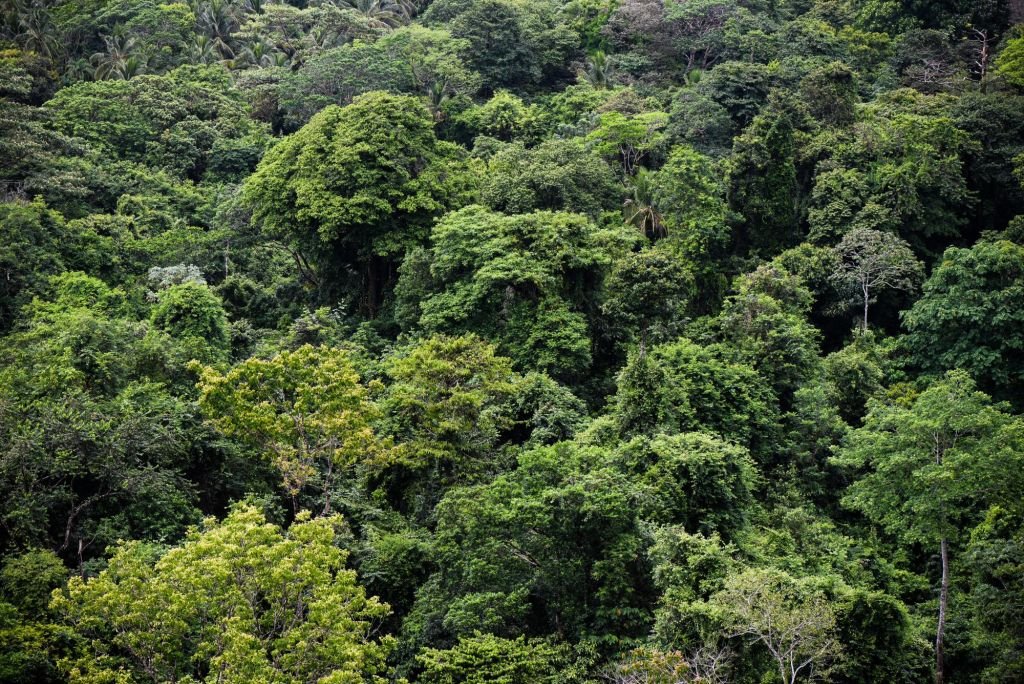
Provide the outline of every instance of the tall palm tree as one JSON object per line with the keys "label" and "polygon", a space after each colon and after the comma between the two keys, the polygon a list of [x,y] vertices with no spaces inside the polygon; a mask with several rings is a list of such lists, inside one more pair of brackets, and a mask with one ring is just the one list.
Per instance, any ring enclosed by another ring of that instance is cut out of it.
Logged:
{"label": "tall palm tree", "polygon": [[405,23],[410,19],[402,5],[394,0],[342,0],[342,5],[355,10],[364,16],[373,28],[392,29]]}
{"label": "tall palm tree", "polygon": [[218,61],[220,56],[217,51],[213,40],[208,36],[204,34],[194,34],[192,43],[189,47],[192,63],[197,64],[209,65]]}
{"label": "tall palm tree", "polygon": [[651,172],[644,169],[639,169],[629,182],[630,197],[625,201],[623,208],[623,215],[627,224],[633,226],[650,239],[659,239],[667,236],[667,231],[662,214],[657,207],[654,198],[654,186]]}
{"label": "tall palm tree", "polygon": [[197,0],[194,10],[199,30],[210,38],[216,50],[223,59],[230,59],[235,57],[235,52],[232,42],[232,34],[238,30],[244,17],[245,11],[243,7],[234,3],[230,0]]}
{"label": "tall palm tree", "polygon": [[127,80],[145,71],[147,64],[147,60],[136,52],[138,47],[135,37],[115,33],[114,35],[103,36],[106,51],[94,53],[90,59],[94,69],[94,76],[96,80],[112,79]]}
{"label": "tall palm tree", "polygon": [[605,89],[613,86],[615,71],[614,66],[609,60],[605,52],[601,50],[596,50],[590,54],[584,69],[580,72],[580,76],[596,89]]}
{"label": "tall palm tree", "polygon": [[45,4],[37,1],[15,4],[12,9],[6,14],[5,23],[10,23],[12,29],[17,32],[16,40],[25,50],[34,52],[45,58],[52,64],[56,64],[61,60],[63,49],[58,32],[52,21],[49,11]]}

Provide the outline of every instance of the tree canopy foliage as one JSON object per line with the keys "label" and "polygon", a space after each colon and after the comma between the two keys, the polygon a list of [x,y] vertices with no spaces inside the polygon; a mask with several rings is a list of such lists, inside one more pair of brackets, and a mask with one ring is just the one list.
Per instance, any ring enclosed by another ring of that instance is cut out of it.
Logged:
{"label": "tree canopy foliage", "polygon": [[991,683],[1024,681],[1024,10],[1017,0],[5,0],[0,8],[0,682],[435,684]]}

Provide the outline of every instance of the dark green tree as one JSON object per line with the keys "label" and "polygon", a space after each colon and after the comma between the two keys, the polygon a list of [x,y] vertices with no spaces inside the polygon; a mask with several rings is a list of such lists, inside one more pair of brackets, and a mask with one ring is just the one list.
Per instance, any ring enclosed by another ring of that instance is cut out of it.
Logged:
{"label": "dark green tree", "polygon": [[966,369],[986,389],[1002,399],[1018,400],[1024,378],[1024,246],[1004,240],[982,240],[970,249],[954,248],[947,250],[924,285],[922,297],[902,317],[908,333],[900,342],[910,352],[913,365],[932,376],[954,368]]}
{"label": "dark green tree", "polygon": [[735,247],[742,253],[751,252],[770,257],[799,242],[799,207],[795,160],[794,128],[787,115],[779,113],[767,113],[755,117],[750,126],[735,139],[728,174],[730,208],[740,216],[741,223],[735,235]]}
{"label": "dark green tree", "polygon": [[372,317],[378,312],[394,278],[395,269],[407,249],[425,242],[431,221],[446,210],[464,204],[474,185],[463,155],[456,146],[436,140],[428,110],[415,98],[376,92],[358,98],[346,108],[332,106],[323,110],[298,132],[280,142],[266,156],[255,173],[246,182],[244,196],[256,222],[268,236],[283,243],[293,254],[299,273],[327,299],[346,294],[358,301],[358,309]]}
{"label": "dark green tree", "polygon": [[451,334],[474,331],[497,343],[500,351],[514,360],[520,368],[548,371],[556,380],[577,377],[591,365],[593,340],[599,303],[596,296],[614,254],[624,252],[631,239],[624,229],[600,229],[583,215],[543,211],[511,216],[495,213],[477,205],[447,215],[433,228],[430,252],[412,256],[404,267],[399,287],[399,306],[409,327]]}

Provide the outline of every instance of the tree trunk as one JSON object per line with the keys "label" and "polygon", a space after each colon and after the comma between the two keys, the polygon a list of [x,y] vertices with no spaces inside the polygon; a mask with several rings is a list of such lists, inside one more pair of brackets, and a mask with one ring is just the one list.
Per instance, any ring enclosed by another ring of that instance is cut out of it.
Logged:
{"label": "tree trunk", "polygon": [[942,570],[940,594],[938,623],[935,646],[936,656],[936,673],[935,678],[936,684],[944,684],[944,632],[948,602],[949,574],[948,540],[943,536],[940,545],[940,550]]}
{"label": "tree trunk", "polygon": [[370,256],[366,264],[366,301],[365,311],[368,317],[372,319],[376,317],[377,303],[377,298],[379,283],[376,257]]}
{"label": "tree trunk", "polygon": [[862,286],[863,302],[863,330],[866,332],[868,324],[869,298],[869,290],[866,286]]}

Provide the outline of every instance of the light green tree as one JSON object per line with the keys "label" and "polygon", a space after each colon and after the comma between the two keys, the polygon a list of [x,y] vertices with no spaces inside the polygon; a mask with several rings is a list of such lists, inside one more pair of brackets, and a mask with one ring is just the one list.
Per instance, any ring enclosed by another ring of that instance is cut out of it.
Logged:
{"label": "light green tree", "polygon": [[444,650],[431,648],[425,649],[416,657],[424,669],[417,681],[427,684],[535,684],[557,682],[558,666],[564,657],[564,650],[542,640],[509,639],[478,633],[472,636],[460,637],[458,643],[452,648]]}
{"label": "light green tree", "polygon": [[209,519],[180,545],[160,557],[157,548],[138,542],[123,543],[114,552],[106,569],[93,578],[72,577],[65,590],[55,592],[51,607],[81,638],[81,648],[59,664],[73,683],[199,681],[242,684],[256,682],[359,684],[386,682],[385,661],[393,640],[376,636],[382,619],[389,613],[389,606],[366,596],[353,571],[345,569],[346,554],[335,542],[342,523],[340,516],[312,519],[304,512],[287,531],[267,521],[261,511],[250,505],[237,505],[222,523]]}
{"label": "light green tree", "polygon": [[996,73],[1018,87],[1024,87],[1024,37],[1017,37],[1008,41],[996,60]]}
{"label": "light green tree", "polygon": [[842,649],[836,637],[836,617],[828,602],[820,595],[782,572],[773,570],[751,569],[726,579],[724,590],[711,599],[726,611],[731,636],[748,638],[763,647],[775,662],[782,684],[794,684],[803,679],[827,679],[830,669],[842,657]]}
{"label": "light green tree", "polygon": [[360,461],[371,459],[379,447],[370,424],[375,414],[351,362],[342,350],[305,345],[294,351],[285,351],[268,360],[251,358],[223,374],[212,368],[193,365],[200,373],[200,405],[211,422],[226,435],[264,452],[281,475],[284,488],[291,498],[296,513],[300,507],[300,494],[309,487],[315,487],[323,503],[323,514],[330,514],[332,486],[345,470]]}
{"label": "light green tree", "polygon": [[595,151],[620,163],[626,177],[635,175],[644,159],[664,142],[665,136],[664,130],[668,122],[668,115],[663,112],[647,112],[629,116],[617,111],[612,111],[601,115],[596,128],[587,135],[587,140],[592,144]]}

